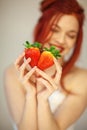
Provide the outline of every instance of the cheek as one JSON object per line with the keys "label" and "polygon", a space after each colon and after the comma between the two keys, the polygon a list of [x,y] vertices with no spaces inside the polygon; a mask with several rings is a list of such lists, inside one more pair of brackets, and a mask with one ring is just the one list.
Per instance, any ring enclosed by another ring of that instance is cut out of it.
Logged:
{"label": "cheek", "polygon": [[72,40],[68,40],[67,42],[67,46],[69,49],[73,48],[76,42],[76,39]]}
{"label": "cheek", "polygon": [[64,52],[62,54],[63,56],[69,53],[74,47],[76,40],[70,41],[72,40],[68,40],[66,43],[66,46]]}
{"label": "cheek", "polygon": [[43,47],[49,48],[50,47],[48,43],[45,43]]}

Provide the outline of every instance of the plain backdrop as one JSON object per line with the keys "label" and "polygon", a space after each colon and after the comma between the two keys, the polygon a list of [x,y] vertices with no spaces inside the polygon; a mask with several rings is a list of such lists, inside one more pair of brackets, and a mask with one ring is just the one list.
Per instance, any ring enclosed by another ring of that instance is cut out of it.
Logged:
{"label": "plain backdrop", "polygon": [[[4,92],[4,72],[7,66],[13,62],[14,62],[17,57],[22,51],[24,47],[23,48],[23,43],[27,40],[29,40],[31,42],[33,38],[32,36],[33,30],[40,14],[39,8],[39,4],[41,0],[0,0],[0,130],[13,130],[12,124],[9,117],[9,112],[7,108],[7,105]],[[87,38],[86,36],[87,32],[87,20],[84,25],[84,36],[82,52],[81,56],[77,64],[82,67],[83,67],[87,68],[87,42],[86,44]],[[81,117],[76,123],[75,130],[87,130],[87,111],[85,111],[83,115]],[[86,17],[87,15],[87,0],[79,0],[81,4],[82,4],[86,11],[85,10]]]}

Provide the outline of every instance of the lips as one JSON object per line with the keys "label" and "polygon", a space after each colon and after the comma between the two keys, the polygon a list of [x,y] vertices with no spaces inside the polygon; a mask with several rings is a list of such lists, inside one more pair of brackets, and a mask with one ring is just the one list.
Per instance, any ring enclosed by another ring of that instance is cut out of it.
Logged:
{"label": "lips", "polygon": [[56,47],[60,52],[60,53],[64,51],[64,47],[61,46],[55,43],[56,44],[51,44],[51,45]]}
{"label": "lips", "polygon": [[56,46],[60,52],[60,53],[63,52],[64,48],[65,47],[57,46]]}

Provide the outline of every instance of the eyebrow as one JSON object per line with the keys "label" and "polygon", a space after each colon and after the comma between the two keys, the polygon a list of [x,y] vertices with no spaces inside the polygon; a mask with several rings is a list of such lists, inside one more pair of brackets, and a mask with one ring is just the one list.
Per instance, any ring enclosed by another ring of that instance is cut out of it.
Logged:
{"label": "eyebrow", "polygon": [[[61,29],[61,27],[56,24],[53,24],[53,26],[59,29]],[[71,30],[68,32],[73,33],[77,33],[75,34],[79,33],[75,30]]]}
{"label": "eyebrow", "polygon": [[53,26],[61,29],[57,24],[53,24]]}

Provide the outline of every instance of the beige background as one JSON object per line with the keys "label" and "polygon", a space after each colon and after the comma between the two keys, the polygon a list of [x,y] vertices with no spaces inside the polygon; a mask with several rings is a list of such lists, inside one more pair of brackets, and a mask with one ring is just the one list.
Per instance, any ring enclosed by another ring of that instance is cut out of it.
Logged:
{"label": "beige background", "polygon": [[[23,45],[22,44],[27,40],[32,41],[32,31],[38,18],[40,14],[39,9],[39,2],[42,0],[4,0],[0,0],[0,130],[13,130],[12,124],[11,124],[8,111],[4,93],[4,72],[7,66],[16,59],[16,58],[23,49]],[[86,20],[84,27],[85,34],[84,35],[83,47],[81,56],[79,60],[78,65],[83,67],[87,68],[87,42],[86,44],[87,38],[86,36],[87,32],[87,22]],[[85,111],[83,115],[76,123],[75,130],[87,130],[87,111]],[[86,16],[87,16],[87,9],[86,9],[87,5],[87,0],[79,0],[82,4],[86,10]]]}

